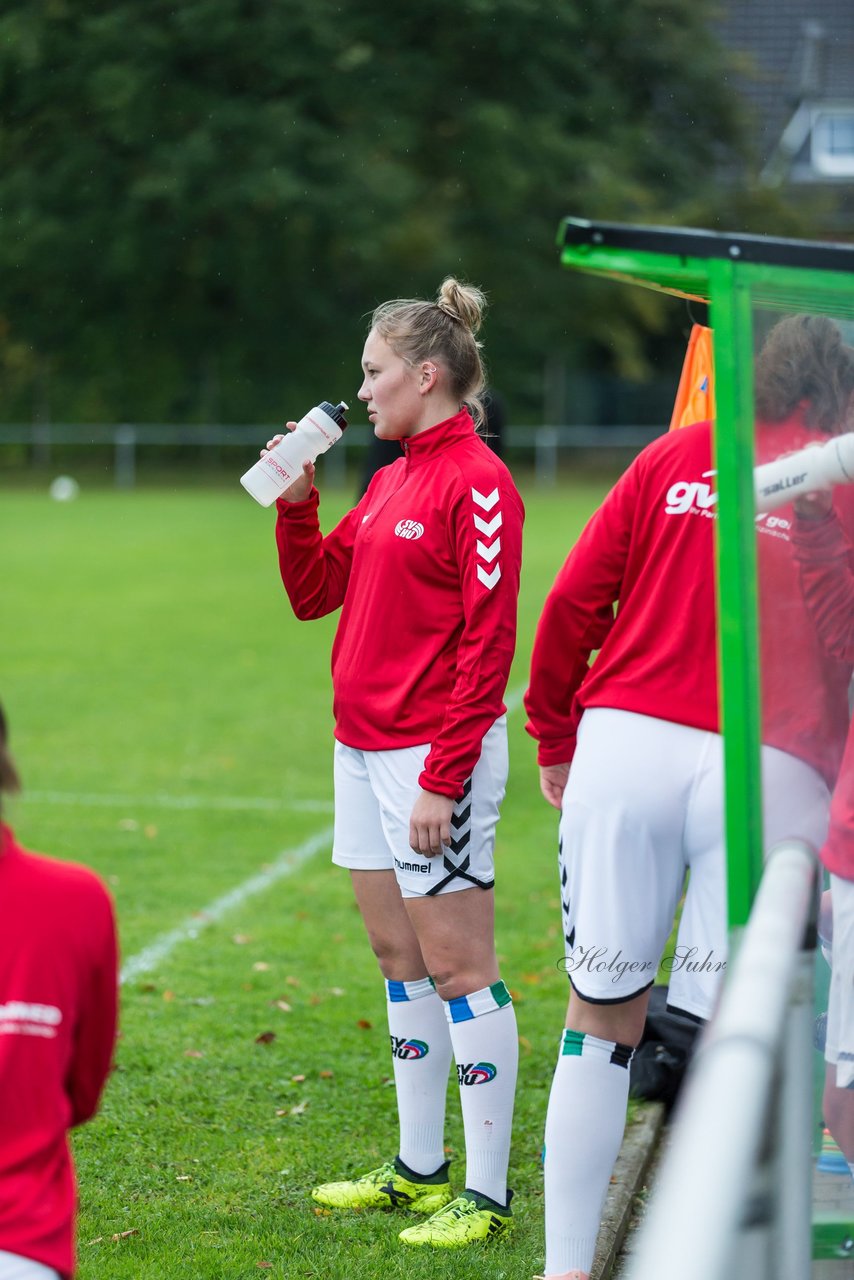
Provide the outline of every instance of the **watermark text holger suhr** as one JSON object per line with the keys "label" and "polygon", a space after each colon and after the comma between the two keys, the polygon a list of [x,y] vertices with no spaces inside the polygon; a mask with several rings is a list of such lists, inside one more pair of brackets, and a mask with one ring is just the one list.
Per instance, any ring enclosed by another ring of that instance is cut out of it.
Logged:
{"label": "watermark text holger suhr", "polygon": [[[633,961],[624,959],[621,950],[610,956],[607,948],[591,946],[587,947],[577,946],[557,962],[557,968],[569,974],[585,971],[589,973],[609,973],[614,983],[618,982],[627,974],[648,974],[652,979],[658,970],[659,965],[651,961]],[[697,947],[678,946],[673,953],[663,956],[659,967],[666,973],[671,974],[680,971],[691,973],[722,973],[726,968],[726,960],[716,959],[712,949],[702,956]]]}

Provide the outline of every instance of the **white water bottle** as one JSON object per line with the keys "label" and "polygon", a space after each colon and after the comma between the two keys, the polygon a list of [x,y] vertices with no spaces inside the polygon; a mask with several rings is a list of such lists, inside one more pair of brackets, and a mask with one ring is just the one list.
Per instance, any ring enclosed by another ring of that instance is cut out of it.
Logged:
{"label": "white water bottle", "polygon": [[335,406],[325,401],[310,410],[298,423],[293,431],[286,432],[282,440],[259,460],[240,478],[240,482],[250,495],[263,506],[267,507],[301,476],[303,464],[307,461],[313,461],[340,439],[347,425],[344,415],[349,406],[343,401]]}
{"label": "white water bottle", "polygon": [[798,451],[758,466],[754,470],[754,476],[757,511],[766,512],[780,507],[807,492],[831,489],[834,485],[854,483],[854,433],[846,433],[821,443],[811,444]]}

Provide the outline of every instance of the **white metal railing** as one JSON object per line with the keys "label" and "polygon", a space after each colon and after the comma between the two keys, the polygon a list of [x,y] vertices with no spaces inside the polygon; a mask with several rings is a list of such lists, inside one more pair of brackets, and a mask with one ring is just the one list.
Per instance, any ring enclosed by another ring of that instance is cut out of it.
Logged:
{"label": "white metal railing", "polygon": [[697,1049],[672,1121],[671,1136],[627,1273],[630,1280],[805,1280],[811,1270],[812,1089],[812,1006],[818,874],[816,853],[802,841],[790,840],[775,847],[768,859],[749,920],[742,932],[719,1007]]}
{"label": "white metal railing", "polygon": [[[52,446],[112,446],[114,479],[117,488],[132,488],[136,480],[137,450],[142,446],[233,447],[244,451],[248,467],[254,451],[279,428],[268,424],[242,426],[149,424],[27,424],[0,426],[0,444],[23,444],[29,446],[40,465],[49,465]],[[519,426],[507,427],[502,440],[509,449],[530,452],[533,458],[536,482],[544,486],[556,484],[560,455],[565,452],[626,450],[636,452],[662,433],[663,428],[644,426]],[[366,449],[370,441],[369,427],[356,424],[350,426],[335,448],[323,460],[326,477],[332,483],[344,482],[349,458],[356,452]]]}

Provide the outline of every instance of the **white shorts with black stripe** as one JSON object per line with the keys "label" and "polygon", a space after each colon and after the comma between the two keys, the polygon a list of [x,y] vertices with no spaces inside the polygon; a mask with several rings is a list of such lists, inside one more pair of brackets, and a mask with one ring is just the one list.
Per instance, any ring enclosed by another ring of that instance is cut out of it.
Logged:
{"label": "white shorts with black stripe", "polygon": [[[727,925],[723,755],[721,735],[623,710],[595,707],[584,712],[562,806],[559,860],[565,943],[564,967],[577,994],[592,1003],[621,1003],[639,994],[654,981],[684,886],[686,872],[690,872],[675,947],[662,961],[669,978],[669,1004],[703,1021],[711,1015],[727,963]],[[830,794],[822,778],[802,760],[766,745],[761,752],[765,849],[787,837],[803,838],[817,848],[825,841]]]}
{"label": "white shorts with black stripe", "polygon": [[456,803],[451,823],[452,845],[443,847],[442,854],[427,859],[409,846],[409,820],[420,790],[418,780],[431,744],[391,750],[363,751],[336,742],[334,761],[335,813],[332,862],[352,870],[394,870],[403,897],[431,896],[476,887],[487,890],[493,886],[495,833],[508,775],[507,716],[501,716],[484,736],[480,758],[466,783],[462,798]]}

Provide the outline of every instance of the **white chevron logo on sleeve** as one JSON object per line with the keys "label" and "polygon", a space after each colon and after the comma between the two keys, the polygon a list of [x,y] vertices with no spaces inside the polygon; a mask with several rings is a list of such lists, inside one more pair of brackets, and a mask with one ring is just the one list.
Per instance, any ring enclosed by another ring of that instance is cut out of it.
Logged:
{"label": "white chevron logo on sleeve", "polygon": [[487,537],[491,537],[501,526],[503,521],[502,513],[499,510],[491,521],[487,521],[475,514],[473,517],[475,526],[479,531]]}
{"label": "white chevron logo on sleeve", "polygon": [[489,495],[485,496],[472,486],[471,494],[475,503],[487,511],[491,510],[499,500],[499,492],[496,486]]}
{"label": "white chevron logo on sleeve", "polygon": [[491,546],[487,546],[478,539],[476,545],[477,554],[488,563],[491,563],[499,552],[501,547],[501,540],[499,536]]}
{"label": "white chevron logo on sleeve", "polygon": [[500,564],[496,564],[491,573],[487,573],[485,569],[480,565],[477,566],[477,575],[479,579],[487,588],[491,590],[501,577],[501,569]]}

